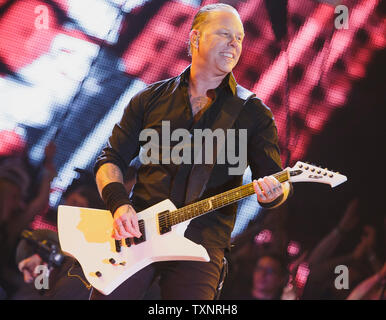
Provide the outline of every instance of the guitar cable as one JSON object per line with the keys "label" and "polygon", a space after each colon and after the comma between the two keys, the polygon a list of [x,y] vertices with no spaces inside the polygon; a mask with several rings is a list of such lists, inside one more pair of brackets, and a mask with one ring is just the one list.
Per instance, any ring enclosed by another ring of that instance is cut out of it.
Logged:
{"label": "guitar cable", "polygon": [[92,285],[85,281],[80,275],[76,274],[71,274],[71,272],[73,268],[75,265],[76,261],[74,260],[72,263],[72,264],[67,273],[68,278],[69,277],[73,277],[77,278],[83,283],[85,287],[89,290],[92,288]]}

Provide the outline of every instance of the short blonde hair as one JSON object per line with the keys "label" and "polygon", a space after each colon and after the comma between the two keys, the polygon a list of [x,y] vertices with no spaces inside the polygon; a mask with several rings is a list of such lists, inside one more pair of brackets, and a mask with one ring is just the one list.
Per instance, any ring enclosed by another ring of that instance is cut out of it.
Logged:
{"label": "short blonde hair", "polygon": [[[194,17],[191,28],[191,30],[195,30],[193,29],[199,30],[207,21],[207,16],[208,16],[210,12],[217,11],[228,11],[234,13],[241,19],[237,10],[233,7],[227,4],[221,3],[217,3],[215,4],[211,4],[201,7]],[[189,37],[188,44],[188,53],[190,57],[192,53],[192,45]]]}

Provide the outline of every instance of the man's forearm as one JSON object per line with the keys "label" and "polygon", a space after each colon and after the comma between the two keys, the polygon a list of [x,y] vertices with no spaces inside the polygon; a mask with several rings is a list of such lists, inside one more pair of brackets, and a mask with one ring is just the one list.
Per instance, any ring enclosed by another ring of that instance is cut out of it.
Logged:
{"label": "man's forearm", "polygon": [[309,256],[308,261],[311,264],[318,263],[329,258],[333,253],[342,238],[342,236],[338,229],[339,228],[334,228],[329,234],[322,239],[312,251]]}
{"label": "man's forearm", "polygon": [[131,205],[128,193],[124,185],[123,176],[121,169],[116,165],[112,163],[106,163],[101,165],[96,173],[96,181],[98,188],[98,190],[105,204],[107,209],[114,215],[114,214],[118,208],[125,206],[127,207]]}
{"label": "man's forearm", "polygon": [[100,194],[102,197],[102,191],[105,186],[112,182],[119,182],[123,184],[123,176],[122,172],[118,166],[112,163],[104,163],[98,170],[96,174],[96,183]]}

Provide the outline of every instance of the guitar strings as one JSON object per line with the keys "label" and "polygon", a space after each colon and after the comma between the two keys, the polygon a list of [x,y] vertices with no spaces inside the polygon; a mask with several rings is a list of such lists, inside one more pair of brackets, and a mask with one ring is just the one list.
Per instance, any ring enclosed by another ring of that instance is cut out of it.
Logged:
{"label": "guitar strings", "polygon": [[[237,200],[253,194],[254,190],[255,189],[251,189],[253,185],[251,183],[225,192],[216,196],[211,200],[214,205],[215,209],[219,208],[225,204],[229,204]],[[188,213],[187,218],[191,218],[195,216],[194,211],[194,206],[192,211],[191,206],[187,206],[170,213],[174,219],[174,220],[179,221],[179,215],[184,221],[186,216],[186,213]],[[210,198],[194,204],[195,208],[201,210],[205,213],[207,205],[208,207]],[[274,175],[281,182],[288,180],[288,175],[286,169]],[[193,211],[193,216],[188,214]],[[246,194],[243,192],[247,190]],[[238,195],[241,194],[241,196]]]}
{"label": "guitar strings", "polygon": [[[249,184],[241,186],[231,190],[229,190],[218,195],[211,199],[211,198],[205,199],[193,204],[184,207],[168,213],[163,215],[159,217],[159,222],[162,228],[167,226],[167,221],[174,225],[181,222],[200,215],[211,211],[209,211],[207,211],[210,206],[209,201],[210,199],[212,204],[211,212],[212,211],[221,207],[232,203],[245,197],[252,195],[254,192],[253,183],[249,183]],[[288,181],[288,173],[287,169],[273,175],[281,182]]]}

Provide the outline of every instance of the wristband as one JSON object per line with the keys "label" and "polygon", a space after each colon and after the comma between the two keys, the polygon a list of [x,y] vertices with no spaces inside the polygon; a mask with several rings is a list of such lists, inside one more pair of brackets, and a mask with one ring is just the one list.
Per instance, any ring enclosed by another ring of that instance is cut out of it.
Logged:
{"label": "wristband", "polygon": [[259,202],[259,205],[264,208],[267,208],[268,209],[273,207],[280,203],[283,199],[284,198],[284,194],[283,194],[277,198],[273,201],[268,203],[263,203]]}
{"label": "wristband", "polygon": [[123,184],[119,182],[114,182],[107,184],[103,189],[101,193],[102,194],[102,198],[107,208],[112,214],[121,206],[127,204],[131,204],[131,203],[128,192],[126,190]]}

